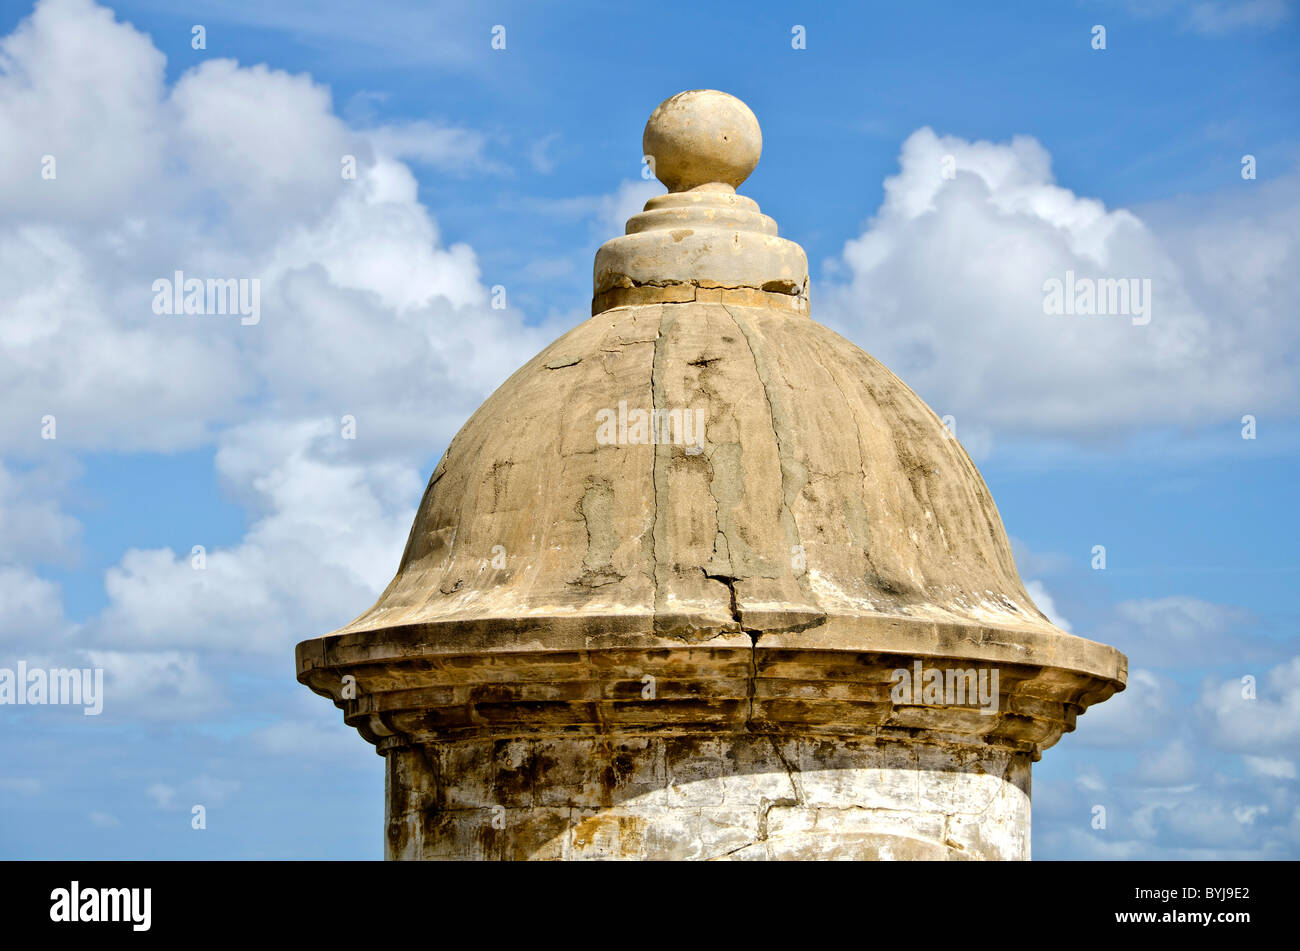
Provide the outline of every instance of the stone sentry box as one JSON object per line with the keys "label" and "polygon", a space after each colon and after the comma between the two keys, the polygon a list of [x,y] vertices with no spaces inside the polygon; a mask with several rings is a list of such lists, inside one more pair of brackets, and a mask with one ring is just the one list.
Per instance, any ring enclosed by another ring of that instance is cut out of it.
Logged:
{"label": "stone sentry box", "polygon": [[[1029,859],[1031,766],[1089,706],[1124,688],[1128,662],[1116,649],[1060,631],[1035,607],[1019,579],[996,507],[968,455],[917,395],[872,357],[811,318],[805,252],[736,190],[758,163],[762,138],[751,110],[729,94],[701,89],[669,98],[650,117],[642,144],[668,194],[656,197],[596,254],[592,315],[516,372],[464,425],[433,472],[395,578],[371,610],[340,630],[297,645],[298,679],[333,702],[387,761],[386,856],[393,859]],[[684,440],[670,412],[698,414],[698,441]],[[984,688],[985,697],[953,694],[953,685]],[[621,421],[602,438],[598,419]]]}

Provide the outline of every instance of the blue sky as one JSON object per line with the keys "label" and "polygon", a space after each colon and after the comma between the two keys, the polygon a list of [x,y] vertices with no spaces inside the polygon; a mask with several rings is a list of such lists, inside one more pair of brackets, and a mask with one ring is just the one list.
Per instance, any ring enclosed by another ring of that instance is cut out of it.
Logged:
{"label": "blue sky", "polygon": [[[0,663],[98,664],[108,672],[105,712],[0,706],[0,858],[381,857],[382,762],[327,703],[294,681],[292,645],[356,617],[392,575],[427,476],[458,426],[509,372],[588,313],[592,254],[661,185],[641,180],[640,130],[657,102],[684,88],[721,88],[747,101],[764,127],[764,158],[743,189],[809,254],[814,314],[884,361],[955,426],[994,494],[1031,594],[1056,621],[1129,653],[1131,688],[1086,716],[1034,769],[1035,858],[1300,856],[1300,645],[1296,638],[1300,249],[1300,11],[1288,0],[903,5],[667,4],[635,11],[599,4],[384,4],[120,3],[50,0],[0,8]],[[1153,322],[1055,323],[1040,310],[1042,280],[1069,270],[1153,279]],[[265,321],[173,320],[150,312],[150,282],[177,269],[260,277]],[[341,187],[341,154],[357,155],[359,180]],[[948,154],[960,172],[944,184],[930,172]],[[336,438],[342,415],[358,418],[358,440]],[[189,828],[194,803],[208,807],[208,829]],[[488,307],[491,286],[507,288],[508,310]],[[39,438],[44,415],[57,418],[57,439]],[[506,50],[490,48],[493,25],[506,26]],[[206,50],[191,49],[192,25],[206,27]],[[791,49],[793,25],[806,27],[807,49]],[[192,546],[206,547],[206,570],[191,569]],[[1092,828],[1094,805],[1107,806],[1107,829]],[[1239,696],[1245,675],[1258,681],[1254,701]],[[1093,25],[1106,27],[1106,49],[1092,49]],[[1242,156],[1255,156],[1257,178],[1242,178]],[[1097,544],[1107,547],[1105,571],[1090,566]],[[57,160],[57,177],[40,178],[44,155]],[[1241,438],[1245,414],[1256,417],[1256,439]]]}

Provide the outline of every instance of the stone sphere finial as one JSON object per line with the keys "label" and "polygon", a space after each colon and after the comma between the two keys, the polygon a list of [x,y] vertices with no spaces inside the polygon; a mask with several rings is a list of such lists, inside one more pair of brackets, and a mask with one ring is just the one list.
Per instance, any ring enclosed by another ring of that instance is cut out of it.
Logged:
{"label": "stone sphere finial", "polygon": [[717,90],[693,90],[680,93],[662,102],[654,111],[647,122],[643,137],[643,154],[652,158],[654,175],[672,192],[681,192],[703,185],[719,183],[735,188],[747,179],[758,163],[762,148],[761,130],[754,113],[738,98]]}

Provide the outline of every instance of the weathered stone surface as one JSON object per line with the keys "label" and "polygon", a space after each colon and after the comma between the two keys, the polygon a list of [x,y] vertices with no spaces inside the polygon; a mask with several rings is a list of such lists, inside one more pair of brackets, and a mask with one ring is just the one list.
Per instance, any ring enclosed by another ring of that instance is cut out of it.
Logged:
{"label": "weathered stone surface", "polygon": [[[973,695],[964,703],[926,703],[923,697],[895,698],[896,671],[910,672],[919,661],[925,670],[977,670],[974,656],[931,656],[921,628],[912,650],[889,653],[768,647],[769,634],[741,635],[705,644],[637,648],[464,654],[415,642],[390,641],[391,655],[358,657],[347,642],[368,636],[352,634],[333,643],[306,642],[327,650],[314,657],[299,649],[300,680],[341,705],[347,722],[380,747],[475,737],[610,733],[626,736],[719,732],[789,736],[825,736],[1002,749],[1035,757],[1074,727],[1076,714],[1114,689],[1114,682],[1080,672],[1059,680],[1045,696],[1036,666],[991,660],[981,669],[998,671],[997,692],[982,706]],[[344,676],[352,678],[356,698],[342,697]]]}
{"label": "weathered stone surface", "polygon": [[[927,406],[881,363],[809,317],[806,256],[736,188],[757,162],[762,142],[748,109],[723,93],[697,91],[666,102],[647,125],[646,147],[670,193],[656,198],[596,255],[592,316],[517,371],[465,424],[433,472],[395,578],[371,609],[340,630],[297,646],[298,679],[342,708],[345,718],[388,759],[388,854],[391,858],[1028,858],[1030,763],[1074,726],[1080,713],[1124,687],[1128,662],[1118,650],[1060,631],[1034,606],[1018,576],[997,510],[970,458]],[[943,692],[980,683],[983,700]],[[944,689],[922,690],[926,670]]]}
{"label": "weathered stone surface", "polygon": [[469,740],[405,748],[388,753],[389,808],[386,846],[389,859],[809,859],[1029,859],[1029,760],[1026,755],[994,750],[957,750],[857,740],[841,741],[796,737],[682,735],[656,738],[566,737]]}

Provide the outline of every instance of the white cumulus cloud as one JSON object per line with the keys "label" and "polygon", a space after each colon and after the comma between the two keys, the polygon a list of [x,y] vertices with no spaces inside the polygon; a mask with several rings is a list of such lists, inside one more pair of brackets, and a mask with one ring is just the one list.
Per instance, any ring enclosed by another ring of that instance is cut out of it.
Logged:
{"label": "white cumulus cloud", "polygon": [[[886,179],[884,201],[861,236],[849,242],[830,269],[834,281],[819,283],[816,314],[854,339],[871,341],[871,352],[901,375],[941,414],[955,415],[964,441],[986,434],[1067,436],[1091,442],[1151,425],[1202,425],[1265,410],[1290,411],[1297,394],[1297,299],[1300,288],[1300,243],[1285,239],[1300,209],[1300,176],[1253,184],[1248,203],[1214,211],[1213,221],[1199,205],[1157,231],[1132,209],[1114,209],[1055,182],[1049,152],[1033,138],[1019,135],[1007,143],[973,142],[921,128],[902,143],[898,174]],[[1151,282],[1150,323],[1135,326],[1133,316],[1052,315],[1044,312],[1048,281],[1066,282],[1068,272],[1077,280],[1130,279]],[[1243,267],[1253,276],[1247,283],[1237,277]]]}

